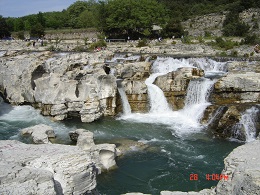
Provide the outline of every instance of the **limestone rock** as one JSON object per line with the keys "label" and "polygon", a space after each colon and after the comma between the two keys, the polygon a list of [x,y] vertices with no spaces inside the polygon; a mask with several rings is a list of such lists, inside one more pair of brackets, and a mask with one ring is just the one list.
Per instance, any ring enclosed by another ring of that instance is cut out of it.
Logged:
{"label": "limestone rock", "polygon": [[[81,150],[79,147],[75,146],[62,145],[54,144],[48,144],[36,145],[24,144],[20,142],[12,140],[5,141],[0,141],[0,146],[1,150],[0,157],[0,165],[1,163],[0,172],[2,177],[0,179],[0,190],[1,194],[6,194],[6,192],[13,194],[63,194],[67,195],[72,194],[81,194],[92,191],[96,188],[96,178],[97,170],[89,152]],[[6,164],[8,166],[1,166]]]}
{"label": "limestone rock", "polygon": [[115,159],[117,155],[116,145],[114,144],[99,144],[92,147],[91,150],[96,158],[97,160],[96,159],[97,166],[99,166],[104,170],[109,170],[115,167],[116,167],[116,163]]}
{"label": "limestone rock", "polygon": [[53,128],[43,124],[39,124],[41,125],[38,125],[30,127],[23,129],[20,131],[21,135],[23,135],[30,134],[32,137],[33,138],[33,142],[37,144],[45,144],[50,143],[48,138],[55,138],[55,134]]}
{"label": "limestone rock", "polygon": [[92,154],[93,158],[93,159],[96,163],[97,166],[104,170],[109,170],[115,167],[116,167],[116,163],[115,159],[119,154],[118,155],[119,151],[116,148],[116,144],[100,144],[96,145],[94,144],[93,133],[84,129],[77,129],[77,130],[69,132],[69,135],[72,141],[77,141],[77,146],[83,150],[88,151],[86,150],[90,150]]}
{"label": "limestone rock", "polygon": [[221,195],[228,194],[232,195],[239,194],[259,194],[260,190],[260,158],[259,153],[260,147],[260,143],[259,139],[254,141],[246,144],[239,147],[235,149],[226,157],[224,161],[225,167],[221,174],[228,175],[228,181],[220,180],[216,188],[216,193]]}
{"label": "limestone rock", "polygon": [[77,142],[77,146],[82,149],[84,150],[88,150],[95,145],[94,142],[93,133],[84,129],[77,129],[77,130],[69,132],[69,135],[71,139],[72,140]]}
{"label": "limestone rock", "polygon": [[229,74],[225,77],[222,78],[215,83],[214,89],[212,97],[212,101],[216,102],[217,104],[246,103],[259,103],[260,101],[260,73],[248,72],[247,72],[243,74]]}

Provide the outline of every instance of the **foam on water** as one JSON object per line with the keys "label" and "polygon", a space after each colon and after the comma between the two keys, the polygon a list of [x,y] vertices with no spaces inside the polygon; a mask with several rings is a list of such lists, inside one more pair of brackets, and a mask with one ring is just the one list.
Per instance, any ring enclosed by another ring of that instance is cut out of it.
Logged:
{"label": "foam on water", "polygon": [[150,106],[150,111],[144,114],[136,113],[130,113],[119,118],[121,119],[136,122],[143,123],[162,124],[173,130],[172,133],[177,136],[181,135],[200,131],[204,127],[200,124],[200,120],[202,116],[204,111],[210,103],[207,101],[211,91],[212,87],[217,80],[213,80],[204,78],[190,81],[187,92],[187,96],[185,102],[185,108],[179,111],[174,111],[170,108],[162,90],[157,86],[153,84],[157,77],[168,73],[174,71],[182,67],[198,67],[203,69],[206,71],[216,71],[216,72],[224,70],[225,63],[221,63],[211,60],[203,58],[195,59],[182,59],[164,58],[158,57],[156,61],[153,64],[151,70],[153,72],[150,76],[145,82],[147,86],[148,91],[148,95]]}

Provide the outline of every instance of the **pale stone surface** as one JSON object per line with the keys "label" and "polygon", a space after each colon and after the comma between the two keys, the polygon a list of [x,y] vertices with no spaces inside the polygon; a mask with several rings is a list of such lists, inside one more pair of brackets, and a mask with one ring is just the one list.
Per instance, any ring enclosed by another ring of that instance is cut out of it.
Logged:
{"label": "pale stone surface", "polygon": [[77,142],[77,146],[84,150],[88,150],[95,145],[93,135],[95,135],[91,132],[84,129],[77,129],[77,130],[69,132],[69,135],[71,139],[72,140]]}
{"label": "pale stone surface", "polygon": [[42,124],[41,124],[39,125],[38,125],[26,128],[21,130],[20,133],[22,135],[30,134],[32,136],[33,140],[34,143],[39,144],[45,144],[50,143],[49,139],[47,138],[55,138],[55,134],[53,129],[52,128],[52,127]]}
{"label": "pale stone surface", "polygon": [[229,176],[228,181],[223,180],[219,181],[218,186],[217,184],[216,190],[217,194],[228,194],[232,195],[239,194],[259,194],[260,190],[260,157],[259,153],[260,147],[260,143],[259,139],[254,141],[246,144],[239,147],[235,149],[226,157],[224,161],[225,167],[221,173]]}
{"label": "pale stone surface", "polygon": [[[0,157],[0,161],[1,165],[9,165],[7,166],[1,166],[0,175],[5,177],[0,177],[0,191],[4,194],[50,194],[56,194],[55,189],[58,194],[63,194],[67,195],[72,194],[82,194],[87,191],[91,191],[95,189],[96,185],[96,178],[97,170],[89,152],[84,151],[79,148],[80,147],[64,145],[52,144],[34,145],[26,144],[16,141],[6,140],[8,141],[0,141],[0,146],[1,150]],[[17,185],[21,188],[11,188]]]}

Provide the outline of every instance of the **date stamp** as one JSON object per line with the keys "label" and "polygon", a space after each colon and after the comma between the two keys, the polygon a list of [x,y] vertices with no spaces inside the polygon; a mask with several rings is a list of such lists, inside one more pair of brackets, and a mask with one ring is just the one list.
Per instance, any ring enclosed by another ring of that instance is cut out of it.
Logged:
{"label": "date stamp", "polygon": [[[217,181],[222,180],[227,181],[229,177],[228,175],[222,174],[218,174],[212,173],[214,174],[205,174],[205,179],[209,181]],[[193,173],[191,174],[190,175],[190,181],[195,181],[199,180],[199,175],[194,173]]]}

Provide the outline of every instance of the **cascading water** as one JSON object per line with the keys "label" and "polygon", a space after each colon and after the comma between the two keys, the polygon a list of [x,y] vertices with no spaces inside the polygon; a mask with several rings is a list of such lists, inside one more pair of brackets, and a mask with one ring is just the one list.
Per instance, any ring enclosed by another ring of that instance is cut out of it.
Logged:
{"label": "cascading water", "polygon": [[256,121],[257,115],[259,111],[259,109],[255,107],[253,107],[251,108],[246,110],[243,114],[241,118],[240,122],[243,126],[245,131],[246,138],[246,142],[250,142],[256,139]]}
{"label": "cascading water", "polygon": [[[164,75],[170,72],[175,71],[179,68],[186,67],[194,67],[195,63],[199,64],[203,64],[204,60],[203,58],[195,59],[184,59],[162,58],[158,58],[153,64],[151,68],[152,73],[148,79],[145,82],[147,86],[149,103],[150,103],[150,109],[148,113],[144,114],[137,113],[133,113],[125,117],[121,117],[121,119],[144,123],[151,123],[167,125],[171,129],[173,134],[182,135],[188,133],[200,131],[203,127],[200,123],[200,119],[204,112],[205,108],[211,104],[207,101],[211,91],[212,87],[216,80],[213,80],[205,78],[195,79],[190,81],[187,92],[187,96],[184,109],[178,111],[174,111],[170,108],[162,90],[157,86],[153,84],[153,83],[158,76]],[[216,69],[217,63],[210,63],[211,68],[207,68],[207,70]],[[220,65],[217,66],[220,67],[224,64]]]}
{"label": "cascading water", "polygon": [[129,103],[125,92],[123,88],[124,87],[119,86],[121,87],[118,87],[118,91],[120,95],[122,103],[123,111],[123,115],[127,115],[131,114],[131,108]]}
{"label": "cascading water", "polygon": [[208,98],[210,94],[212,87],[216,81],[204,78],[201,79],[191,80],[188,87],[187,91],[187,95],[185,101],[185,106],[183,110],[184,114],[188,116],[186,117],[192,118],[196,121],[199,122],[206,108],[206,107],[211,104],[208,102]]}
{"label": "cascading water", "polygon": [[158,76],[161,76],[173,71],[176,71],[178,68],[183,67],[188,67],[191,65],[184,63],[176,63],[176,60],[171,58],[159,58],[153,63],[152,70],[154,73],[150,75],[150,77],[146,79],[145,83],[147,86],[148,94],[150,105],[150,113],[163,113],[172,111],[168,104],[166,97],[165,97],[163,92],[160,88],[153,84],[153,83]]}
{"label": "cascading water", "polygon": [[153,83],[157,77],[162,75],[165,73],[154,73],[156,74],[152,74],[145,82],[145,83],[147,86],[149,99],[150,101],[150,113],[161,113],[170,112],[171,110],[171,109],[168,104],[167,100],[165,97],[163,92],[160,88],[153,84]]}

